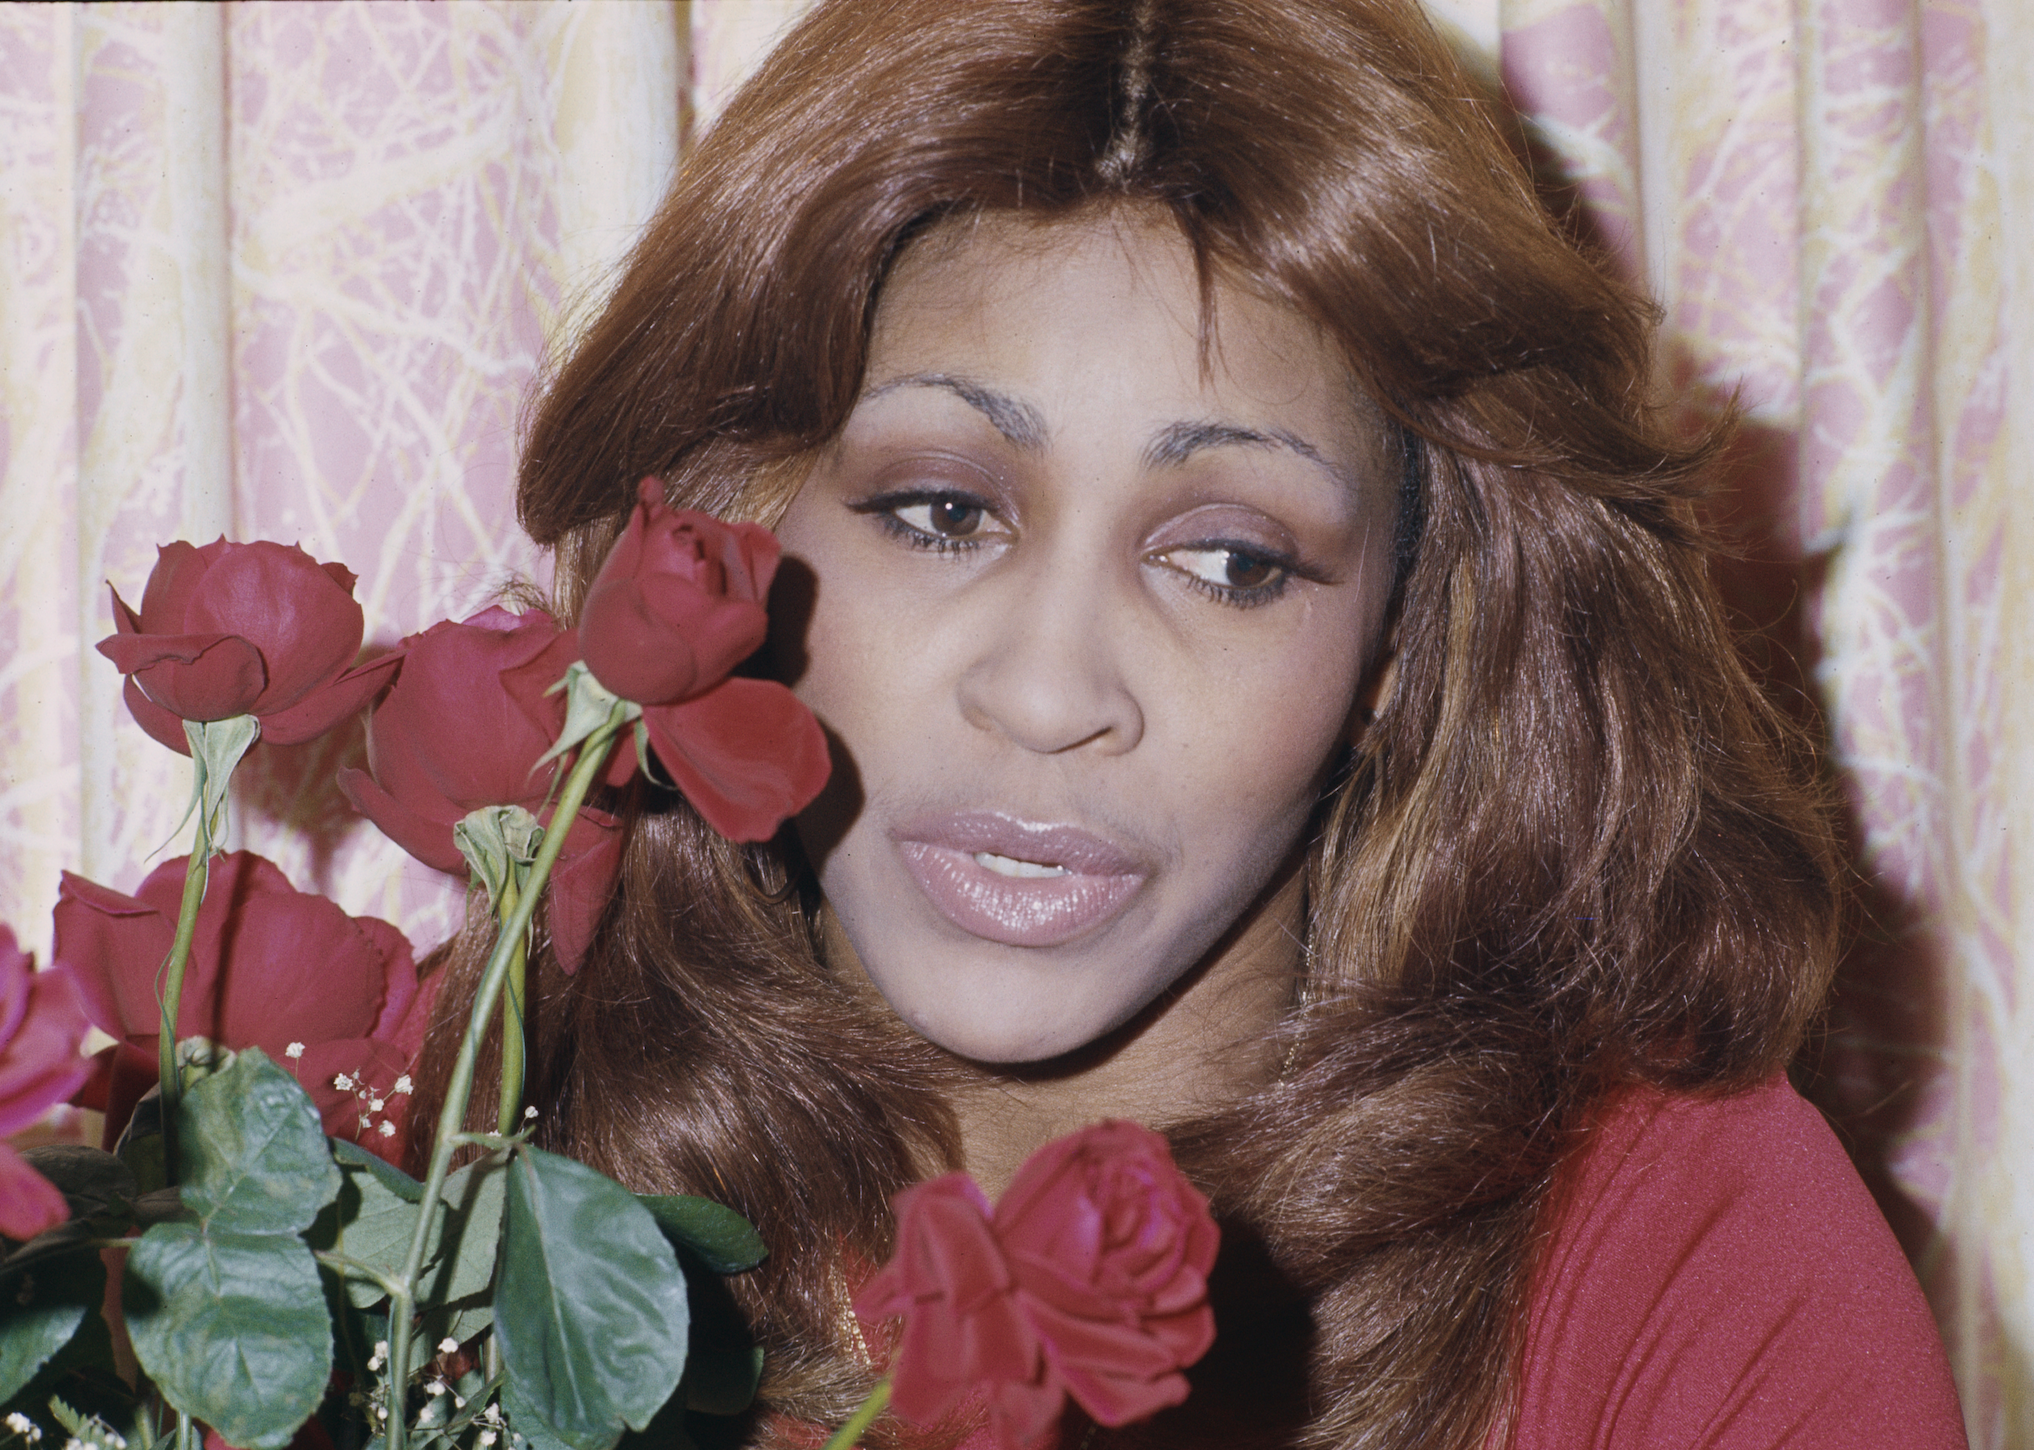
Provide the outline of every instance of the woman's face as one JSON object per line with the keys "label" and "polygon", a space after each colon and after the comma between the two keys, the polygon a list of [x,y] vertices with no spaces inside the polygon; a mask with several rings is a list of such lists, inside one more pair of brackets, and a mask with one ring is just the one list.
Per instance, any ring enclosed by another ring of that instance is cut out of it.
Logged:
{"label": "woman's face", "polygon": [[1204,356],[1196,341],[1201,306],[1190,254],[1171,224],[1123,214],[1046,226],[995,218],[931,233],[898,264],[876,312],[865,392],[779,525],[785,550],[814,576],[809,627],[782,655],[797,692],[838,739],[836,779],[796,825],[858,964],[895,1011],[927,1039],[968,1059],[1004,1063],[1047,1060],[1086,1045],[1127,1021],[1201,963],[1289,864],[1377,661],[1390,584],[1396,473],[1335,352],[1299,317],[1224,284],[1216,286],[1217,339]]}

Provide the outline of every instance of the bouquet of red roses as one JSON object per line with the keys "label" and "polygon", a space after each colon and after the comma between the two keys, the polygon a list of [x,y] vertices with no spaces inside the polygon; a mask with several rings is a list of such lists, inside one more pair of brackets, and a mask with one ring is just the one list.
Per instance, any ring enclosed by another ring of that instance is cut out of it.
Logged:
{"label": "bouquet of red roses", "polygon": [[[347,569],[272,543],[164,546],[137,611],[113,595],[117,632],[99,645],[126,677],[126,706],[149,735],[193,758],[192,852],[155,870],[132,896],[67,875],[56,911],[56,962],[37,973],[0,926],[0,1133],[17,1131],[66,1098],[106,1111],[107,1145],[0,1150],[0,1436],[121,1450],[136,1443],[270,1447],[342,1437],[384,1450],[427,1444],[608,1450],[626,1432],[746,1409],[761,1369],[757,1354],[691,1353],[689,1274],[743,1272],[764,1256],[753,1227],[703,1198],[643,1196],[530,1142],[522,1036],[524,976],[538,902],[559,964],[572,971],[590,943],[620,863],[619,824],[594,794],[644,773],[733,840],[766,840],[824,785],[829,762],[819,725],[783,685],[734,673],[763,643],[778,544],[765,529],[669,508],[648,479],[572,630],[534,609],[441,622],[358,666],[364,622]],[[862,1291],[865,1315],[906,1317],[892,1376],[836,1440],[850,1445],[892,1392],[902,1417],[929,1424],[977,1401],[1004,1445],[1041,1445],[1068,1394],[1103,1424],[1122,1424],[1184,1397],[1181,1371],[1212,1338],[1203,1282],[1214,1254],[1214,1224],[1153,1133],[1109,1123],[1042,1150],[993,1212],[964,1179],[935,1180],[901,1199],[899,1257]],[[408,1121],[411,1076],[437,992],[399,931],[293,887],[261,857],[218,851],[233,769],[256,743],[309,740],[371,703],[367,766],[338,780],[358,809],[415,857],[484,891],[496,930],[435,1125]],[[502,1069],[494,1132],[466,1130],[480,1046],[499,1029]],[[412,1136],[429,1133],[421,1182],[395,1166]],[[77,1054],[88,1025],[115,1039],[89,1063]]]}

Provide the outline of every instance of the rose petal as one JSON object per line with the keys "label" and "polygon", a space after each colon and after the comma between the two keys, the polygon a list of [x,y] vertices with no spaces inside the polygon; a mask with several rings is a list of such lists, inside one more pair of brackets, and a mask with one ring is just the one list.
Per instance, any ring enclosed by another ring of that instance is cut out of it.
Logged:
{"label": "rose petal", "polygon": [[74,971],[90,1023],[118,1038],[129,1038],[145,1032],[153,1042],[158,1014],[153,985],[154,972],[170,950],[175,922],[146,903],[67,872],[60,877],[59,898],[54,912],[56,955]]}
{"label": "rose petal", "polygon": [[128,676],[123,686],[122,697],[131,717],[152,739],[184,755],[190,755],[189,740],[180,718],[147,698],[133,676]]}
{"label": "rose petal", "polygon": [[187,615],[189,601],[213,562],[229,547],[223,537],[202,549],[180,540],[158,547],[158,558],[145,585],[137,624],[140,633],[173,635],[188,632]]}
{"label": "rose petal", "polygon": [[546,792],[553,772],[534,768],[554,737],[534,724],[503,684],[502,671],[519,667],[539,655],[561,632],[549,617],[535,610],[520,618],[495,608],[462,623],[442,622],[404,642],[402,668],[394,686],[377,706],[369,724],[369,762],[376,781],[392,795],[428,817],[458,817],[485,805],[521,804],[534,809]]}
{"label": "rose petal", "polygon": [[249,641],[229,634],[163,636],[117,634],[99,642],[97,649],[138,684],[150,700],[184,720],[213,721],[248,713],[265,688],[266,675],[261,655]]}
{"label": "rose petal", "polygon": [[462,816],[444,820],[427,818],[383,790],[368,773],[353,767],[340,770],[336,783],[357,811],[370,820],[380,831],[418,861],[437,870],[464,878],[470,869],[457,845],[452,828]]}
{"label": "rose petal", "polygon": [[769,840],[784,820],[808,804],[824,785],[831,767],[825,737],[813,715],[784,686],[773,682],[733,677],[702,696],[678,705],[646,707],[642,719],[664,770],[711,827],[733,841]]}
{"label": "rose petal", "polygon": [[74,1093],[89,1075],[90,1063],[78,1054],[87,1026],[83,1001],[70,971],[60,962],[33,976],[18,1027],[0,1047],[0,1137],[22,1130]]}
{"label": "rose petal", "polygon": [[280,745],[298,744],[317,738],[347,717],[361,711],[388,682],[402,661],[398,657],[381,657],[341,674],[332,683],[309,694],[294,706],[274,713],[256,712],[261,718],[263,740]]}
{"label": "rose petal", "polygon": [[[259,541],[228,548],[213,562],[193,592],[186,610],[187,630],[213,629],[240,635],[256,647],[268,666],[268,685],[252,712],[264,717],[286,711],[335,678],[353,662],[361,644],[365,619],[360,606],[339,582],[300,548]],[[332,714],[326,725],[349,711],[343,707]],[[284,743],[310,738],[320,732],[312,731]]]}
{"label": "rose petal", "polygon": [[[554,954],[565,972],[574,973],[590,947],[595,929],[612,896],[621,856],[621,838],[618,825],[604,813],[581,810],[550,879],[547,920]],[[578,850],[574,851],[575,838],[583,838]]]}

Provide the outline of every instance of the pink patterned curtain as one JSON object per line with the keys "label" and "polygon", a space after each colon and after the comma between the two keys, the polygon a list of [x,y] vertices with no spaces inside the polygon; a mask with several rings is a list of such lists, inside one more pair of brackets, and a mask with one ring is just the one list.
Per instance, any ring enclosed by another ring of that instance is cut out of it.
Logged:
{"label": "pink patterned curtain", "polygon": [[[118,677],[89,646],[111,628],[105,581],[136,597],[159,540],[273,537],[355,568],[373,642],[479,608],[511,576],[540,570],[508,507],[518,417],[548,347],[586,314],[668,180],[681,147],[802,2],[345,4],[0,6],[0,859],[0,917],[43,948],[60,868],[131,890],[177,824],[186,768],[143,738],[118,707]],[[1744,544],[1722,577],[1772,683],[1826,739],[1856,858],[1860,933],[1827,1041],[1807,1070],[1916,1260],[1956,1362],[1976,1446],[2034,1445],[2034,1006],[2034,815],[2034,629],[2034,506],[2011,507],[2034,451],[2034,30],[2011,0],[1432,0],[1437,14],[1521,112],[1552,197],[1666,309],[1665,385],[1693,415],[1738,399],[1748,426],[1717,516]],[[303,885],[436,941],[459,910],[458,894],[360,825],[324,785],[358,735],[264,754],[237,782],[239,834]]]}

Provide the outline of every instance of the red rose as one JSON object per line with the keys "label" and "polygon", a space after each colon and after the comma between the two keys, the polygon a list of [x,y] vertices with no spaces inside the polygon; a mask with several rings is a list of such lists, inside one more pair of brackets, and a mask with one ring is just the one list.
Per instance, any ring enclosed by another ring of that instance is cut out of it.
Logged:
{"label": "red rose", "polygon": [[363,611],[351,596],[355,577],[342,564],[318,564],[299,548],[267,542],[232,544],[222,539],[199,549],[181,541],[160,547],[138,614],[112,591],[116,633],[96,645],[127,677],[124,695],[131,714],[149,735],[174,749],[189,753],[181,721],[205,722],[252,714],[260,719],[263,739],[283,745],[311,740],[366,704],[385,681],[394,662],[379,660],[351,669],[362,643]]}
{"label": "red rose", "polygon": [[[299,1080],[318,1105],[328,1134],[367,1141],[392,1157],[406,1099],[392,1092],[421,1045],[437,981],[418,983],[410,945],[397,929],[375,918],[353,918],[323,896],[295,891],[278,867],[253,853],[235,852],[215,859],[198,919],[177,1020],[178,1038],[200,1035],[230,1049],[258,1046]],[[132,898],[66,872],[56,908],[57,956],[76,971],[90,1021],[121,1041],[101,1057],[100,1080],[86,1091],[106,1094],[110,1132],[123,1123],[134,1099],[154,1081],[160,1014],[155,995],[157,973],[170,948],[187,865],[182,857],[157,867]]]}
{"label": "red rose", "polygon": [[965,1174],[946,1175],[899,1196],[897,1253],[857,1296],[855,1309],[869,1319],[904,1316],[893,1372],[892,1405],[902,1418],[927,1427],[952,1414],[974,1394],[987,1400],[994,1439],[1009,1450],[1043,1444],[1069,1394],[1100,1424],[1119,1427],[1181,1402],[1189,1389],[1181,1371],[1207,1351],[1215,1333],[1205,1285],[1218,1248],[1218,1233],[1204,1198],[1178,1173],[1163,1137],[1128,1121],[1111,1120],[1050,1143],[1028,1158],[993,1212]]}
{"label": "red rose", "polygon": [[[562,703],[519,701],[502,678],[542,655],[563,633],[547,614],[491,608],[460,623],[445,621],[405,640],[394,655],[401,665],[394,686],[375,708],[368,725],[368,771],[343,770],[338,783],[354,805],[388,836],[424,864],[463,877],[469,869],[454,840],[453,826],[476,808],[515,804],[537,813],[549,795],[557,765],[537,766],[562,725]],[[618,823],[606,812],[584,807],[573,824],[551,879],[550,928],[557,956],[569,971],[581,960],[610,891],[621,853]]]}
{"label": "red rose", "polygon": [[752,523],[727,524],[707,514],[666,507],[658,480],[646,477],[639,486],[639,503],[588,593],[577,636],[587,667],[604,688],[643,707],[643,725],[665,771],[714,829],[734,840],[764,840],[820,791],[830,769],[825,737],[809,711],[780,683],[732,676],[731,671],[763,644],[768,622],[764,605],[780,554],[774,535]]}
{"label": "red rose", "polygon": [[[44,972],[35,972],[33,959],[20,951],[11,930],[0,925],[0,1139],[24,1129],[75,1092],[88,1074],[89,1064],[78,1053],[88,1025],[76,981],[60,961]],[[67,1219],[69,1210],[61,1193],[26,1163],[14,1149],[0,1141],[0,1236],[26,1240]]]}

